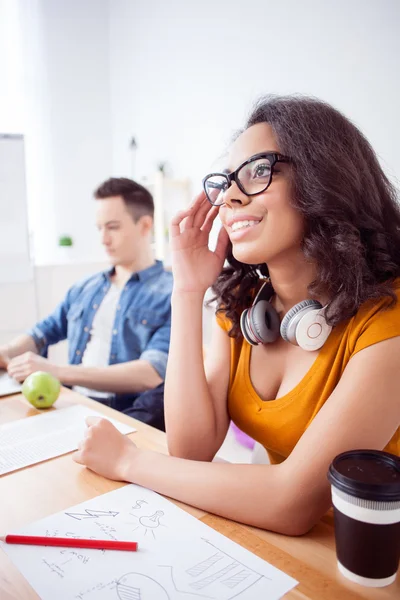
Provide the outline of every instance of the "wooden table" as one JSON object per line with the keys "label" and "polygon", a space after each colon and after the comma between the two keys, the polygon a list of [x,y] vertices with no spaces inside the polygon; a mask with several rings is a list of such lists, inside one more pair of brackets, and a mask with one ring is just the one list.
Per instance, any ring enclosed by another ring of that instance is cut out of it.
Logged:
{"label": "wooden table", "polygon": [[[310,533],[301,537],[289,537],[260,530],[208,514],[177,502],[179,506],[208,525],[293,577],[299,581],[299,585],[286,595],[284,599],[301,600],[354,600],[369,599],[386,600],[400,598],[400,573],[395,584],[385,588],[377,589],[366,588],[350,582],[340,575],[336,566],[332,512],[328,513]],[[120,487],[124,484],[107,480],[73,462],[69,454],[0,477],[0,532],[4,534],[59,511]],[[138,446],[167,453],[165,434],[142,423],[81,396],[68,390],[63,390],[55,408],[65,407],[75,403],[85,404],[107,415],[134,426],[138,431],[130,435]],[[0,549],[0,600],[38,600],[37,595],[4,552]],[[39,412],[28,404],[21,394],[0,399],[0,424],[34,415]]]}

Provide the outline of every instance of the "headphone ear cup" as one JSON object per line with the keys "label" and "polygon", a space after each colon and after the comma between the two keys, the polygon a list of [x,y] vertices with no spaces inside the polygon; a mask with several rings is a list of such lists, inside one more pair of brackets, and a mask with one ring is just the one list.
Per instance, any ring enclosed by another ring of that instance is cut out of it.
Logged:
{"label": "headphone ear cup", "polygon": [[253,339],[250,334],[247,323],[249,309],[245,309],[241,314],[240,321],[240,325],[242,333],[245,339],[249,344],[253,345],[257,345],[257,342],[253,341]]}
{"label": "headphone ear cup", "polygon": [[316,350],[322,347],[330,333],[332,328],[327,324],[325,319],[322,305],[318,302],[314,300],[306,300],[294,306],[285,316],[282,321],[280,329],[282,338],[286,341],[299,346],[304,349],[309,351]]}
{"label": "headphone ear cup", "polygon": [[322,308],[321,304],[314,300],[304,300],[291,308],[286,314],[283,318],[280,327],[280,332],[281,336],[284,340],[293,344],[296,344],[295,330],[298,322],[305,313],[307,309],[311,309]]}
{"label": "headphone ear cup", "polygon": [[246,315],[241,317],[241,326],[242,324],[242,317],[245,324],[242,328],[243,334],[247,341],[253,345],[270,343],[275,341],[279,334],[279,317],[276,311],[267,300],[261,300],[246,311]]}
{"label": "headphone ear cup", "polygon": [[324,344],[328,337],[332,329],[332,327],[326,323],[323,307],[309,311],[302,317],[297,326],[296,331],[296,339],[299,346],[305,350],[311,351],[320,349]]}

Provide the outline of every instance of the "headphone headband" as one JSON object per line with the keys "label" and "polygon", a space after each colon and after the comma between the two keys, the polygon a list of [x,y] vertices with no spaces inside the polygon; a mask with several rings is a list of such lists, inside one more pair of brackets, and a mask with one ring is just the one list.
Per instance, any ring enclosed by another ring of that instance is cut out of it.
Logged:
{"label": "headphone headband", "polygon": [[252,306],[253,306],[260,300],[264,300],[269,301],[272,297],[274,294],[274,290],[271,283],[269,279],[262,284],[253,301]]}
{"label": "headphone headband", "polygon": [[305,300],[297,304],[289,310],[280,323],[278,314],[274,307],[270,304],[270,300],[275,293],[270,280],[266,280],[262,285],[255,297],[250,308],[244,310],[241,315],[240,324],[242,333],[247,342],[253,345],[270,343],[276,340],[279,335],[286,341],[310,351],[319,349],[324,344],[332,329],[326,322],[323,308],[320,303],[315,300]]}

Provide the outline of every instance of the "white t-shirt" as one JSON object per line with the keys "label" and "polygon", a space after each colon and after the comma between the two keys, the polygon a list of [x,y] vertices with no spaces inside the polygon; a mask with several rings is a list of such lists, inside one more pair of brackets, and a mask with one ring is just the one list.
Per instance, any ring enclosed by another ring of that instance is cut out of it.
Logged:
{"label": "white t-shirt", "polygon": [[[109,360],[111,345],[113,326],[115,319],[115,315],[120,296],[121,291],[116,285],[112,284],[103,299],[94,317],[90,334],[90,338],[87,344],[83,355],[81,365],[88,367],[105,367],[109,365]],[[108,392],[95,390],[80,386],[74,386],[73,390],[84,395],[100,399],[107,399],[114,394]]]}

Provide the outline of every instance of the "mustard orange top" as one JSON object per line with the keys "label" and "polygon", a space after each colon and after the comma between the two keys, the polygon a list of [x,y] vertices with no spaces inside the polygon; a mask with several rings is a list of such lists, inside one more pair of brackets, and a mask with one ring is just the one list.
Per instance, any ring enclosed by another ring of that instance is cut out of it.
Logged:
{"label": "mustard orange top", "polygon": [[[282,462],[290,453],[315,416],[334,390],[340,379],[343,372],[351,357],[361,350],[376,343],[400,335],[400,299],[392,309],[385,310],[390,302],[387,297],[379,300],[369,301],[362,305],[354,317],[339,324],[332,331],[308,372],[294,389],[282,397],[268,401],[261,400],[252,385],[249,371],[251,347],[243,338],[237,339],[231,338],[231,357],[228,407],[231,418],[238,427],[264,446],[267,450],[273,463]],[[400,456],[400,426],[384,450]],[[227,332],[230,328],[230,322],[219,313],[217,320],[220,326]],[[400,298],[399,288],[396,295]]]}

